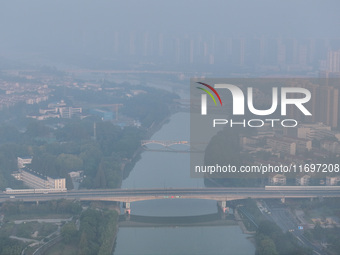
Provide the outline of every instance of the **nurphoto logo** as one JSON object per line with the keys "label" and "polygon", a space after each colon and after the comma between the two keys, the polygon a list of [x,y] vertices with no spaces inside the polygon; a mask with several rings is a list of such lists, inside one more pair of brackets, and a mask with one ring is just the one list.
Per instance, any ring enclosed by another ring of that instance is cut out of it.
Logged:
{"label": "nurphoto logo", "polygon": [[[195,82],[204,86],[210,90],[200,87],[196,87],[206,93],[201,95],[201,115],[208,115],[207,93],[210,96],[216,106],[218,105],[214,96],[215,95],[218,99],[222,107],[222,99],[216,89],[220,90],[222,96],[224,92],[231,93],[232,99],[232,116],[245,116],[245,106],[251,114],[258,116],[268,116],[274,113],[280,104],[280,116],[287,116],[287,106],[291,105],[297,108],[304,116],[312,116],[311,112],[303,105],[310,101],[311,97],[311,93],[307,88],[293,87],[272,87],[271,96],[272,94],[271,106],[267,109],[257,109],[254,105],[254,98],[253,87],[247,87],[246,94],[246,98],[243,91],[237,85],[218,83],[213,86],[202,82]],[[213,128],[217,125],[225,125],[230,124],[231,127],[237,125],[252,127],[260,127],[269,122],[273,128],[276,122],[280,122],[283,127],[295,127],[298,123],[296,119],[279,119],[269,118],[267,119],[244,119],[240,122],[236,122],[231,119],[213,119]],[[291,95],[299,95],[299,97],[292,98]],[[247,104],[244,103],[246,99]],[[210,91],[214,93],[213,95]]]}

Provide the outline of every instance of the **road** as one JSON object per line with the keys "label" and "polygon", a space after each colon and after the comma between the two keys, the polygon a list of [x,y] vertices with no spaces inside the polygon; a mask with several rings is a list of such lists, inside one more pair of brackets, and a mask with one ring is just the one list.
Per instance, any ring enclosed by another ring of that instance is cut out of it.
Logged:
{"label": "road", "polygon": [[296,218],[291,212],[287,206],[276,201],[275,202],[271,201],[266,203],[267,207],[270,212],[270,214],[265,215],[273,221],[280,227],[283,232],[291,232],[299,241],[303,246],[313,249],[313,254],[321,255],[326,254],[322,250],[322,248],[309,241],[304,235],[304,230],[298,228],[300,224],[299,223]]}
{"label": "road", "polygon": [[300,198],[323,197],[340,197],[340,190],[328,189],[311,189],[310,186],[308,190],[295,189],[275,190],[267,190],[263,188],[175,188],[137,189],[122,189],[92,190],[76,190],[58,193],[36,194],[10,194],[0,193],[0,203],[9,200],[13,201],[17,200],[26,201],[47,201],[55,199],[66,199],[88,201],[107,201],[130,202],[157,199],[174,199],[178,198],[189,199],[207,199],[219,201],[228,201],[249,198]]}

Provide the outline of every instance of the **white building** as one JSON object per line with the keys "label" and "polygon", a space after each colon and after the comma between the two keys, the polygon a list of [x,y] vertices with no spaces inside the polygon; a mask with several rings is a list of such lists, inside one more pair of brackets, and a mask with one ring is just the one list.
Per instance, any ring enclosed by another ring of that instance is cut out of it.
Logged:
{"label": "white building", "polygon": [[292,155],[296,155],[296,143],[291,141],[280,138],[272,137],[274,138],[268,138],[267,141],[267,145],[272,148],[273,151],[276,152],[281,152],[286,153]]}
{"label": "white building", "polygon": [[27,165],[32,163],[32,157],[17,157],[17,164],[19,169],[23,168]]}
{"label": "white building", "polygon": [[82,108],[65,107],[61,107],[60,109],[59,107],[59,111],[61,118],[66,118],[70,119],[77,116],[80,117],[80,116],[82,112]]}
{"label": "white building", "polygon": [[280,174],[275,174],[277,175],[270,176],[269,179],[269,183],[272,185],[285,185],[286,183],[286,177],[284,175]]}
{"label": "white building", "polygon": [[304,176],[300,176],[296,178],[296,184],[299,185],[304,186],[308,186],[310,182],[310,178],[312,178],[308,175],[302,175]]}
{"label": "white building", "polygon": [[321,147],[327,151],[328,151],[334,154],[340,154],[340,143],[335,141],[322,141],[321,143]]}
{"label": "white building", "polygon": [[338,185],[338,184],[340,181],[340,176],[337,176],[333,177],[327,176],[326,179],[326,185],[329,186],[334,186]]}
{"label": "white building", "polygon": [[311,140],[295,138],[296,139],[289,137],[285,136],[283,137],[276,137],[268,138],[267,141],[267,145],[271,147],[274,152],[281,152],[286,153],[291,155],[295,155],[298,153],[302,153],[306,151],[308,151],[312,149],[312,142]]}
{"label": "white building", "polygon": [[75,181],[80,181],[83,177],[83,171],[72,171],[74,172],[70,172],[68,173],[72,180]]}
{"label": "white building", "polygon": [[25,185],[26,185],[31,188],[38,189],[65,189],[66,187],[66,182],[65,178],[55,179],[48,177],[27,168],[23,168],[25,169],[19,169],[19,171],[12,174],[12,176],[18,180],[23,181]]}
{"label": "white building", "polygon": [[295,137],[302,139],[313,140],[315,139],[320,140],[325,138],[334,136],[333,132],[331,131],[331,127],[323,124],[324,123],[319,123],[315,124],[306,124],[300,125],[296,128],[292,128],[296,133]]}

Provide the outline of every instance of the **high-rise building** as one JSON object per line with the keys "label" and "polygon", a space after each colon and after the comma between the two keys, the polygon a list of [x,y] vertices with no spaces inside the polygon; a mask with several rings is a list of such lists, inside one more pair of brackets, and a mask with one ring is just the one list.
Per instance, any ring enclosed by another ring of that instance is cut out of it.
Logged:
{"label": "high-rise building", "polygon": [[[300,80],[290,86],[296,87],[300,87],[308,89],[311,93],[311,98],[308,103],[305,104],[306,108],[311,112],[312,116],[305,116],[295,105],[290,105],[287,107],[288,111],[288,116],[305,122],[312,123],[320,122],[333,128],[338,126],[339,104],[339,88],[331,86],[314,84],[305,80]],[[298,98],[300,95],[294,94],[291,98]]]}
{"label": "high-rise building", "polygon": [[135,33],[133,32],[130,33],[129,44],[129,54],[130,56],[135,55],[136,51],[135,44]]}
{"label": "high-rise building", "polygon": [[340,72],[340,50],[336,50],[338,51],[329,51],[327,57],[327,71],[332,72]]}
{"label": "high-rise building", "polygon": [[320,86],[319,89],[317,97],[317,99],[318,97],[316,110],[318,110],[316,113],[316,117],[318,122],[321,122],[332,127],[337,127],[338,123],[339,92],[337,88],[332,87],[328,86]]}

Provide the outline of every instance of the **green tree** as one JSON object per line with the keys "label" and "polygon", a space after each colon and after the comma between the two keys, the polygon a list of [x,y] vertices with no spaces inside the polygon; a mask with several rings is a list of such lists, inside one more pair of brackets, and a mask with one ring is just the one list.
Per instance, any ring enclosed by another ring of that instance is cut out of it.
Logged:
{"label": "green tree", "polygon": [[83,160],[79,157],[76,155],[70,154],[66,154],[62,153],[57,157],[56,161],[60,168],[63,169],[67,170],[67,172],[76,171],[81,170],[83,166]]}
{"label": "green tree", "polygon": [[275,243],[269,238],[265,238],[262,240],[261,241],[256,250],[256,255],[278,255],[278,253],[276,249]]}
{"label": "green tree", "polygon": [[86,232],[83,231],[81,235],[80,242],[79,241],[78,255],[91,255],[91,252],[88,246],[89,244]]}
{"label": "green tree", "polygon": [[74,243],[77,241],[78,237],[78,232],[76,226],[74,222],[69,222],[71,223],[67,223],[62,227],[61,232],[61,233],[63,237],[63,241],[67,244]]}
{"label": "green tree", "polygon": [[30,137],[40,137],[48,135],[51,131],[50,128],[46,127],[41,121],[35,120],[31,119],[29,123],[28,123],[26,132],[24,133]]}

